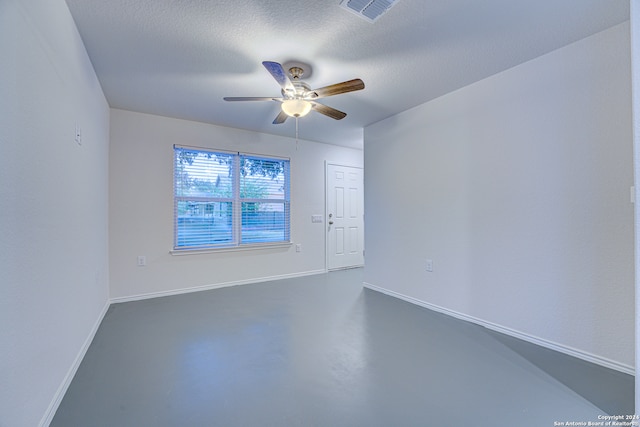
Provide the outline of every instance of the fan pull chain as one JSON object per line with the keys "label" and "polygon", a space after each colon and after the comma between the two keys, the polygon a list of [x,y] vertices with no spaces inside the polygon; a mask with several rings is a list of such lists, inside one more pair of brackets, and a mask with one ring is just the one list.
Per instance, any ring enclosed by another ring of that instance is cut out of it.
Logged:
{"label": "fan pull chain", "polygon": [[298,149],[298,117],[295,117],[295,127],[296,145],[296,152]]}

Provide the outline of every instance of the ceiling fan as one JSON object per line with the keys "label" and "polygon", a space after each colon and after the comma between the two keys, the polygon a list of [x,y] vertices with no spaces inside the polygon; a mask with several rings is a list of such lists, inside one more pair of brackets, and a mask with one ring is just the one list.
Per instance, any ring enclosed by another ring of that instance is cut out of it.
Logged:
{"label": "ceiling fan", "polygon": [[364,89],[364,82],[360,79],[355,79],[311,90],[307,83],[301,80],[306,71],[303,64],[294,64],[288,68],[288,74],[280,63],[264,60],[263,65],[281,87],[281,97],[224,97],[224,101],[275,101],[281,103],[281,110],[272,124],[282,124],[289,117],[303,117],[312,110],[337,120],[343,119],[348,114],[315,101],[321,98]]}

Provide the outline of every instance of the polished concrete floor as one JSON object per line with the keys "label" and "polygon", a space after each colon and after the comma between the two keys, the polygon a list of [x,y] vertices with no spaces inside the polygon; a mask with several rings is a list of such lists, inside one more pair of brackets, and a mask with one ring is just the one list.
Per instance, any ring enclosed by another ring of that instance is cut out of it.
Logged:
{"label": "polished concrete floor", "polygon": [[120,304],[112,304],[51,425],[55,427],[270,426],[501,426],[538,427],[553,426],[555,422],[597,422],[598,416],[633,413],[633,378],[421,308],[362,287],[362,272],[357,269],[300,278],[255,284]]}

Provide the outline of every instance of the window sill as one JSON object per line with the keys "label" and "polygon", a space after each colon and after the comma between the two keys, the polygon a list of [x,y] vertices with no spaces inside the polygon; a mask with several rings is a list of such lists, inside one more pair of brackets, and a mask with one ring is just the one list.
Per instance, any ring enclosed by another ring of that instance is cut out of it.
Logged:
{"label": "window sill", "polygon": [[214,248],[194,249],[181,249],[168,251],[170,254],[174,256],[194,255],[211,253],[232,252],[239,252],[268,249],[287,248],[292,247],[292,242],[283,242],[279,243],[274,243],[256,244],[239,246]]}

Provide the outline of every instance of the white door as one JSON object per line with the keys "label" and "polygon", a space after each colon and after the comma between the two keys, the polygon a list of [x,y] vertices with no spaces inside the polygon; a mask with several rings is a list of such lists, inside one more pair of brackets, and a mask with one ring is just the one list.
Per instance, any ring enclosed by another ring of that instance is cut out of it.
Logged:
{"label": "white door", "polygon": [[363,199],[363,170],[359,168],[343,166],[328,163],[326,172],[327,180],[327,268],[331,270],[355,267],[364,265],[364,225],[363,210],[364,206]]}

